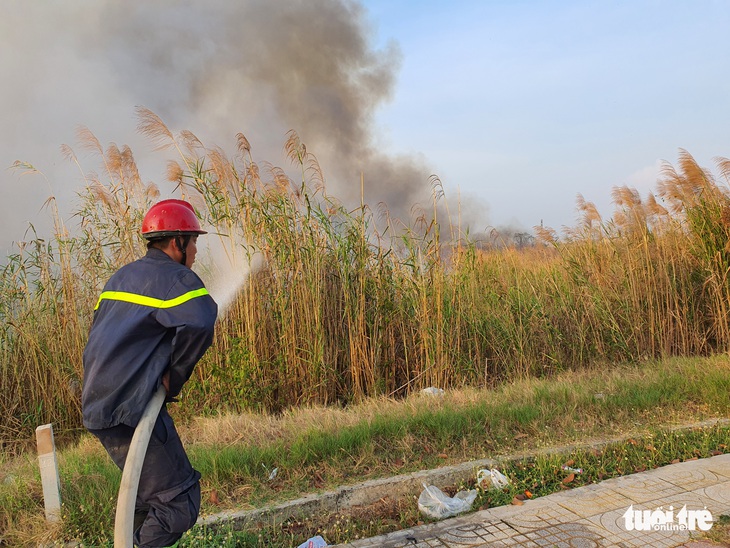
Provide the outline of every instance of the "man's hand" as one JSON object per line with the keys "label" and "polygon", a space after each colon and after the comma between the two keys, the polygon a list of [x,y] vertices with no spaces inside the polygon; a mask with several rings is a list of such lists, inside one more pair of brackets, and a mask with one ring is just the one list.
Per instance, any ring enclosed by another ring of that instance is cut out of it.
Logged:
{"label": "man's hand", "polygon": [[168,395],[170,391],[169,382],[169,371],[166,371],[161,378],[161,382],[165,389],[167,393]]}

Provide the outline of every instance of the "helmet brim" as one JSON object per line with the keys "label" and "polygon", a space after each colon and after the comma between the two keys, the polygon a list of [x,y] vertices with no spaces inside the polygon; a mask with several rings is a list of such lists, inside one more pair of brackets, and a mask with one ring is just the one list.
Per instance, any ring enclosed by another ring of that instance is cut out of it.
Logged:
{"label": "helmet brim", "polygon": [[160,239],[170,237],[182,236],[191,235],[198,235],[207,234],[207,232],[202,230],[192,231],[186,231],[181,230],[177,231],[155,231],[141,234],[146,240]]}

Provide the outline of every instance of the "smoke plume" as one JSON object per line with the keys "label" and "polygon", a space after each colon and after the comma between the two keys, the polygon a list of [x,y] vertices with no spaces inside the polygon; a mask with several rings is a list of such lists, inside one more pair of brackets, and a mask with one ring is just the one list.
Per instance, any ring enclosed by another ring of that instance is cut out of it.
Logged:
{"label": "smoke plume", "polygon": [[5,237],[18,240],[50,191],[67,203],[82,183],[79,173],[66,164],[58,151],[62,143],[74,144],[74,131],[79,124],[88,127],[104,145],[114,141],[132,146],[144,179],[159,182],[164,178],[164,162],[146,161],[152,147],[135,131],[134,107],[141,104],[156,113],[174,131],[191,130],[208,146],[218,145],[232,152],[236,133],[243,132],[251,143],[254,160],[286,165],[283,149],[287,131],[294,128],[309,151],[316,155],[323,170],[328,193],[354,204],[360,204],[362,175],[365,201],[372,206],[385,202],[392,216],[408,219],[413,204],[430,202],[429,168],[417,157],[393,155],[379,146],[373,123],[374,113],[392,96],[401,58],[396,44],[376,48],[373,29],[363,6],[352,0],[294,0],[283,2],[248,0],[238,2],[202,0],[139,2],[67,0],[62,3],[43,3],[9,0],[0,21],[0,31],[4,45],[0,52],[5,84],[0,89],[1,127],[0,163],[7,166],[19,159],[33,163],[47,178],[52,188],[46,192],[41,181],[27,181],[8,171],[2,175],[2,226]]}

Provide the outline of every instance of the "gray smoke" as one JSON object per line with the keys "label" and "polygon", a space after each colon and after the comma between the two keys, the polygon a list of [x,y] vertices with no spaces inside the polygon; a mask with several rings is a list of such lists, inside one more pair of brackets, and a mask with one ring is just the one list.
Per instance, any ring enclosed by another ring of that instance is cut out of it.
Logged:
{"label": "gray smoke", "polygon": [[[76,126],[87,126],[105,146],[114,141],[132,146],[145,181],[164,179],[164,161],[145,163],[152,147],[136,132],[135,106],[142,105],[157,113],[172,131],[191,130],[208,146],[217,145],[232,152],[236,133],[243,132],[251,143],[254,160],[286,165],[283,149],[287,131],[294,128],[309,151],[315,153],[324,172],[328,193],[359,205],[363,176],[366,202],[373,206],[385,201],[392,216],[408,219],[414,203],[430,203],[429,169],[420,158],[393,155],[379,147],[373,127],[373,114],[392,96],[401,57],[394,43],[377,50],[373,45],[373,30],[362,5],[350,0],[247,0],[239,2],[202,0],[138,2],[67,0],[58,3],[12,0],[3,4],[5,14],[0,19],[0,63],[5,79],[0,91],[1,142],[0,165],[8,166],[18,159],[33,163],[47,175],[51,190],[38,177],[31,181],[5,171],[2,177],[2,229],[5,236],[17,241],[50,192],[66,200],[82,185],[79,174],[61,158],[58,147],[65,142],[73,146]],[[96,164],[81,157],[84,169],[96,169]]]}

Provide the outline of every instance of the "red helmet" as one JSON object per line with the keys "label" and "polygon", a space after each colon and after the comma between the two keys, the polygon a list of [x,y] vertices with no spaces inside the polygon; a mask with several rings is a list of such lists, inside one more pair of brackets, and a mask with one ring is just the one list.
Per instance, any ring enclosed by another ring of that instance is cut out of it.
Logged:
{"label": "red helmet", "polygon": [[207,234],[201,228],[192,205],[185,201],[176,199],[167,199],[159,202],[152,206],[145,216],[142,225],[142,235],[148,239],[160,238],[169,236]]}

